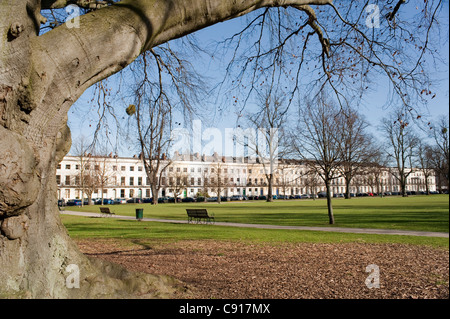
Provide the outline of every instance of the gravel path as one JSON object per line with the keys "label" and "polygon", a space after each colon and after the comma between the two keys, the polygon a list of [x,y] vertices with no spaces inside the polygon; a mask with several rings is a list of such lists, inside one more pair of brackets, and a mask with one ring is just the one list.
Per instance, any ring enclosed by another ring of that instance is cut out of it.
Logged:
{"label": "gravel path", "polygon": [[[131,270],[172,276],[184,282],[193,293],[193,297],[201,299],[214,298],[252,299],[257,298],[267,299],[272,298],[292,299],[297,298],[347,298],[351,299],[358,298],[449,298],[449,251],[420,246],[393,244],[366,244],[354,243],[312,244],[308,243],[294,244],[287,243],[279,244],[244,243],[232,241],[183,241],[168,243],[147,244],[139,241],[95,240],[77,240],[80,250],[91,256],[102,258],[122,265]],[[379,288],[368,288],[365,283],[370,274],[365,267],[374,264],[379,267]]]}

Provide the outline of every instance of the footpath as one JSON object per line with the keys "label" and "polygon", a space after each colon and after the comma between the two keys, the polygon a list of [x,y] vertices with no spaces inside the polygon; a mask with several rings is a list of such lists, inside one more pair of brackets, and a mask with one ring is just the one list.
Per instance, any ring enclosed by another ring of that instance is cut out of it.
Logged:
{"label": "footpath", "polygon": [[[298,226],[285,226],[277,225],[255,224],[236,223],[228,222],[216,222],[212,225],[219,226],[239,227],[246,228],[273,229],[300,230],[315,231],[337,232],[346,233],[375,234],[392,235],[422,236],[429,237],[436,237],[449,238],[449,233],[441,232],[416,231],[410,230],[379,229],[357,228],[333,227],[320,227]],[[101,217],[100,213],[70,211],[66,210],[60,212],[62,214],[91,217]],[[179,223],[184,224],[188,223],[187,220],[156,219],[156,218],[143,218],[142,221],[173,223]],[[129,220],[136,220],[135,216],[112,215],[107,218],[113,218]]]}

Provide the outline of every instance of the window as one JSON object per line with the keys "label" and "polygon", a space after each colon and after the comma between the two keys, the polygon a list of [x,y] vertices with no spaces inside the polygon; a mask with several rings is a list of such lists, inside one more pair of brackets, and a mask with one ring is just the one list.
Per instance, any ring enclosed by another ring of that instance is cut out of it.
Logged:
{"label": "window", "polygon": [[75,165],[75,169],[78,170],[79,170],[80,166],[81,165],[76,164],[78,165]]}
{"label": "window", "polygon": [[201,184],[201,178],[198,178],[198,182],[197,180],[199,187]]}
{"label": "window", "polygon": [[129,180],[129,184],[130,186],[134,186],[134,177],[130,177]]}
{"label": "window", "polygon": [[59,185],[61,182],[61,176],[60,175],[56,175],[56,183]]}
{"label": "window", "polygon": [[130,171],[134,171],[134,166],[130,166]]}
{"label": "window", "polygon": [[143,171],[143,167],[142,166],[138,166],[138,171]]}
{"label": "window", "polygon": [[66,169],[70,169],[71,167],[70,163],[69,165],[68,163],[65,167]]}
{"label": "window", "polygon": [[181,172],[181,168],[179,167],[177,167],[176,171],[179,172]]}
{"label": "window", "polygon": [[114,170],[112,171],[117,171],[117,165],[113,165],[112,169]]}
{"label": "window", "polygon": [[61,169],[61,164],[58,164],[57,167],[57,169]]}
{"label": "window", "polygon": [[125,177],[121,177],[121,186],[125,186]]}
{"label": "window", "polygon": [[142,184],[142,177],[138,177],[138,186],[141,186]]}
{"label": "window", "polygon": [[126,167],[125,166],[121,166],[121,171],[125,171],[126,169]]}
{"label": "window", "polygon": [[187,167],[184,167],[183,170],[183,172],[187,172]]}
{"label": "window", "polygon": [[65,185],[70,186],[70,176],[65,176]]}

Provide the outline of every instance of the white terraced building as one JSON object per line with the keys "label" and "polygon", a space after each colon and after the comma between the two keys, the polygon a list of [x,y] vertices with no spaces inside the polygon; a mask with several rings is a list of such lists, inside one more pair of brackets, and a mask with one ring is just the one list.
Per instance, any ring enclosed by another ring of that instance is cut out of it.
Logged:
{"label": "white terraced building", "polygon": [[[242,157],[236,158],[219,156],[215,154],[211,156],[187,155],[175,153],[171,163],[162,174],[161,185],[158,197],[174,197],[175,193],[180,197],[195,197],[199,192],[211,196],[225,196],[230,197],[234,195],[251,196],[268,194],[267,180],[264,173],[264,165],[260,164],[255,158]],[[66,156],[57,167],[56,178],[58,186],[58,199],[75,199],[88,198],[87,193],[93,198],[115,199],[146,198],[152,197],[150,185],[141,159],[137,155],[131,158],[114,156],[110,155],[105,157],[91,156]],[[292,196],[306,194],[316,194],[325,191],[325,186],[318,176],[310,175],[306,166],[295,160],[279,161],[274,172],[272,195]],[[361,193],[400,192],[400,186],[388,167],[377,171],[368,168],[366,172],[354,178],[350,189],[352,193]],[[426,191],[425,177],[422,171],[415,168],[408,178],[407,191]],[[345,193],[345,181],[343,177],[339,177],[333,180],[332,187],[333,194],[340,194]],[[428,183],[429,191],[436,191],[435,175],[428,176]]]}

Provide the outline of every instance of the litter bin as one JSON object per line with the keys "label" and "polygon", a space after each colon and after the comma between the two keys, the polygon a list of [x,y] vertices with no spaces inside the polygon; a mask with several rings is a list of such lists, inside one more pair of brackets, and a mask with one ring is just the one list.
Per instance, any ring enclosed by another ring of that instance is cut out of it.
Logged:
{"label": "litter bin", "polygon": [[143,208],[136,208],[136,219],[138,220],[142,220],[143,218]]}

